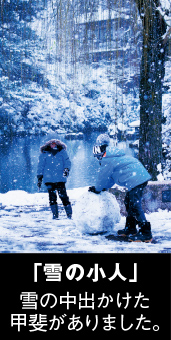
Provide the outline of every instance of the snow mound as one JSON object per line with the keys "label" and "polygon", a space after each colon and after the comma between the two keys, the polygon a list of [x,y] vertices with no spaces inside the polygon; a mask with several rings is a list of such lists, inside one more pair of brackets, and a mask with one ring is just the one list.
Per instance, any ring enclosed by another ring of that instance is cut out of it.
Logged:
{"label": "snow mound", "polygon": [[22,190],[13,190],[3,194],[0,194],[0,204],[7,206],[18,206],[33,205],[48,204],[48,195],[46,194],[42,194],[38,193],[34,194],[30,194]]}
{"label": "snow mound", "polygon": [[119,205],[115,197],[111,194],[107,192],[101,192],[100,194],[96,194],[88,192],[82,195],[76,203],[73,208],[73,219],[77,227],[81,232],[89,234],[96,234],[104,232],[110,232],[114,230],[115,224],[119,222],[121,218]]}

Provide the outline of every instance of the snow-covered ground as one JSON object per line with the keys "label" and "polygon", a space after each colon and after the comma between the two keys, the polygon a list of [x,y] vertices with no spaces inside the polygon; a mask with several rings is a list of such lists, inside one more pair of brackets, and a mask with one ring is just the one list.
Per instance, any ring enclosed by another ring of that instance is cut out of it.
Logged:
{"label": "snow-covered ground", "polygon": [[[47,193],[43,193],[29,194],[24,191],[10,191],[4,194],[0,194],[0,252],[21,253],[50,253],[54,252],[59,253],[133,253],[150,253],[171,252],[171,211],[160,211],[146,215],[152,226],[152,231],[154,239],[154,243],[133,243],[109,240],[103,235],[91,235],[82,231],[74,219],[70,220],[66,218],[66,214],[60,201],[59,204],[59,220],[53,220],[49,205]],[[81,198],[83,194],[87,193],[87,187],[67,191],[71,201],[74,211],[74,208]],[[121,216],[120,221],[115,223],[113,234],[117,236],[117,229],[124,228],[125,222],[125,217]],[[98,217],[98,209],[94,205],[93,214]],[[76,215],[76,210],[73,214]]]}

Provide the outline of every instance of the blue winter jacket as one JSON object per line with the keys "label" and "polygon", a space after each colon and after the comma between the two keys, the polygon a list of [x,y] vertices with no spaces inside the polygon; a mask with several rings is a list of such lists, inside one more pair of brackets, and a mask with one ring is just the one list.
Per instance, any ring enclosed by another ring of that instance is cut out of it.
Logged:
{"label": "blue winter jacket", "polygon": [[66,182],[67,178],[63,176],[63,172],[66,167],[70,170],[71,166],[71,163],[68,155],[65,149],[64,148],[60,151],[51,150],[45,151],[47,150],[42,150],[41,155],[40,153],[39,159],[37,173],[38,176],[43,176],[43,179],[44,183],[51,182],[51,183],[62,182]]}
{"label": "blue winter jacket", "polygon": [[125,151],[118,148],[107,148],[106,156],[102,158],[101,162],[100,171],[97,179],[95,183],[95,187],[97,191],[101,191],[103,189],[107,189],[111,187],[115,184],[126,187],[129,191],[133,188],[151,179],[151,177],[139,160],[133,157],[125,155]]}

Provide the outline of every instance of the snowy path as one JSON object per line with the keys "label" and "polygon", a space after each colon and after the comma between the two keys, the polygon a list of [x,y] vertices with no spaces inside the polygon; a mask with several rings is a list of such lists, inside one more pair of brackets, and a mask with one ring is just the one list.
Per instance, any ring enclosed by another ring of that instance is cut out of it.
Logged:
{"label": "snowy path", "polygon": [[[153,236],[159,242],[150,244],[140,243],[131,243],[109,240],[103,235],[96,235],[94,236],[83,234],[77,229],[74,221],[66,218],[65,212],[61,204],[59,205],[60,215],[60,220],[52,220],[52,215],[48,203],[47,194],[38,194],[30,195],[26,193],[24,197],[17,192],[0,194],[0,252],[23,253],[53,252],[60,253],[81,253],[150,253],[171,252],[171,211],[161,211],[147,215],[148,220],[151,221]],[[124,228],[125,221],[125,217],[121,217],[120,222],[116,224],[116,228],[113,233],[116,235],[118,229]],[[73,206],[75,201],[74,196],[70,194],[72,204]],[[13,203],[13,205],[10,200],[10,196]]]}

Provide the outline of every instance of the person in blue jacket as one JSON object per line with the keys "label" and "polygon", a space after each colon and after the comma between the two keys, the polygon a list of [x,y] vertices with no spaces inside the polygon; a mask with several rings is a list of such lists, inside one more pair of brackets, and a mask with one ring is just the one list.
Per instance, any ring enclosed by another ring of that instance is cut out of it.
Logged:
{"label": "person in blue jacket", "polygon": [[71,162],[68,155],[66,150],[67,148],[64,143],[57,139],[53,139],[46,142],[40,149],[41,152],[39,158],[37,173],[38,183],[38,187],[40,188],[43,180],[47,188],[49,195],[49,201],[50,205],[53,215],[53,219],[58,219],[58,210],[56,190],[57,190],[66,212],[68,218],[72,218],[72,209],[71,204],[67,195],[65,184],[67,180],[71,166]]}
{"label": "person in blue jacket", "polygon": [[[126,187],[127,191],[124,202],[126,207],[127,215],[125,228],[122,230],[118,230],[118,236],[127,236],[129,241],[144,242],[152,242],[151,224],[146,219],[144,212],[142,209],[141,202],[143,190],[151,178],[150,174],[147,171],[138,159],[125,154],[124,150],[110,146],[110,137],[106,134],[102,134],[97,137],[96,144],[93,149],[94,156],[99,160],[100,167],[100,171],[96,180],[95,186],[89,187],[89,191],[99,194],[100,192],[112,187],[115,184]],[[139,231],[137,231],[137,224],[139,227]]]}

